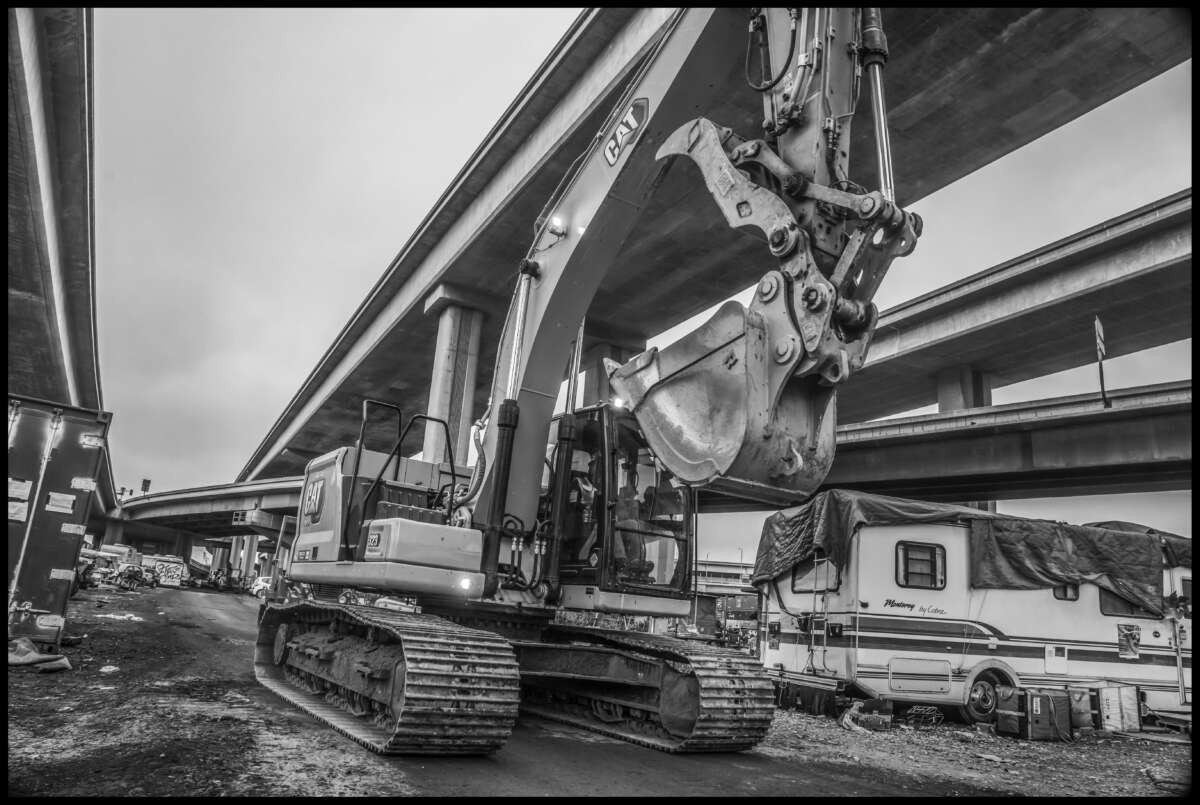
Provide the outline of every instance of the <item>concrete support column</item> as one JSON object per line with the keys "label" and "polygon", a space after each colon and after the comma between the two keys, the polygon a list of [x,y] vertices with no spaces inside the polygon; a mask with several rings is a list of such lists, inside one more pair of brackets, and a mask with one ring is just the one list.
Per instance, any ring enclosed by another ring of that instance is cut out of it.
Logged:
{"label": "concrete support column", "polygon": [[[939,412],[950,412],[992,405],[990,382],[986,375],[968,365],[962,365],[940,371],[937,376],[937,392]],[[961,501],[961,505],[996,513],[996,502],[992,500]]]}
{"label": "concrete support column", "polygon": [[253,568],[257,554],[257,545],[260,538],[256,535],[244,536],[244,546],[240,559],[241,579],[247,579]]}
{"label": "concrete support column", "polygon": [[231,576],[240,569],[240,562],[241,552],[243,548],[244,537],[234,537],[230,545],[228,557],[226,561],[228,566],[227,570]]}
{"label": "concrete support column", "polygon": [[941,370],[937,375],[937,395],[939,412],[947,412],[991,405],[991,383],[985,374],[968,366],[964,365]]}
{"label": "concrete support column", "polygon": [[604,357],[622,364],[642,351],[646,347],[634,348],[601,342],[586,349],[581,358],[582,382],[583,396],[580,404],[584,406],[590,405],[603,401],[610,401],[614,393],[609,383],[608,376],[603,363]]}
{"label": "concrete support column", "polygon": [[103,540],[101,544],[106,545],[120,544],[124,537],[124,520],[114,519],[108,519],[106,522]]}
{"label": "concrete support column", "polygon": [[[479,310],[448,302],[440,305],[437,337],[427,411],[428,416],[445,420],[449,426],[455,463],[462,465],[467,462],[473,401],[477,378],[478,361],[483,315]],[[434,423],[426,423],[422,456],[427,461],[447,461],[443,428]]]}

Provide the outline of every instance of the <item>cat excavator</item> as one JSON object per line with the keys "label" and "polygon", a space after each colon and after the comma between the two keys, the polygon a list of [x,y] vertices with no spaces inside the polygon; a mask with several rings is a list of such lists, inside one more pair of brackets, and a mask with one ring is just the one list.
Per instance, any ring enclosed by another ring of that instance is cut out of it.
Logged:
{"label": "cat excavator", "polygon": [[[444,422],[365,399],[358,441],[314,459],[307,465],[288,577],[305,595],[266,604],[260,614],[254,669],[261,684],[374,752],[394,754],[485,754],[503,747],[521,710],[667,752],[739,751],[765,737],[774,712],[773,685],[756,660],[745,653],[666,633],[655,625],[688,616],[694,596],[698,489],[775,505],[800,503],[820,486],[833,460],[836,388],[863,364],[878,315],[871,299],[893,259],[913,251],[922,221],[895,203],[881,76],[888,52],[878,8],[687,9],[672,14],[603,127],[539,216],[499,338],[490,402],[474,429],[475,467],[404,457],[402,444],[413,424],[449,429]],[[605,367],[622,404],[575,405],[584,317],[595,292],[665,171],[690,162],[728,223],[760,237],[765,272],[748,307],[729,301],[708,322],[676,343]],[[713,105],[714,78],[745,51],[747,89],[762,97],[763,132],[742,134],[696,113]],[[864,80],[870,87],[881,189],[869,192],[848,179],[850,125]],[[398,431],[390,450],[369,450],[364,443],[371,408],[394,412]],[[567,367],[567,411],[554,414]]]}

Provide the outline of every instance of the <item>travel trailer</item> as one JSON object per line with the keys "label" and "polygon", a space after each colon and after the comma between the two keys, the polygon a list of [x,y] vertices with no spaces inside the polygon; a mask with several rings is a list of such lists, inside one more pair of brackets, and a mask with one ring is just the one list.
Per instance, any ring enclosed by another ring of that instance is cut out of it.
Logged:
{"label": "travel trailer", "polygon": [[1191,539],[1123,523],[1102,528],[1004,516],[975,509],[838,490],[819,493],[808,504],[774,513],[765,523],[752,581],[764,594],[760,655],[782,694],[805,697],[830,693],[953,707],[968,721],[988,722],[995,719],[998,686],[1039,687],[1139,686],[1145,705],[1154,711],[1191,711]]}

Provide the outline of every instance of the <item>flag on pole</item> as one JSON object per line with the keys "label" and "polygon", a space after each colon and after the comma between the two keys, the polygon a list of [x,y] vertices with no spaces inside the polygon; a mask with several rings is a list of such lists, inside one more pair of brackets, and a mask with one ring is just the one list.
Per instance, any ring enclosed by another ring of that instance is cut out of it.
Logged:
{"label": "flag on pole", "polygon": [[1106,356],[1106,352],[1103,327],[1097,314],[1094,319],[1094,324],[1096,343],[1097,359],[1102,360]]}

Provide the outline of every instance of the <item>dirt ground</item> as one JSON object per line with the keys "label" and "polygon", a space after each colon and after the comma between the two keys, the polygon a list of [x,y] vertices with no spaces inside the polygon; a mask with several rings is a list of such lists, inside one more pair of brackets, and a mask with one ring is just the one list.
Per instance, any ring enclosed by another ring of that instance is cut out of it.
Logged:
{"label": "dirt ground", "polygon": [[[980,733],[960,724],[860,733],[841,729],[833,719],[780,709],[766,740],[752,751],[726,756],[667,756],[523,716],[509,745],[488,759],[380,759],[284,704],[254,681],[250,665],[258,601],[245,595],[157,589],[128,592],[105,588],[79,592],[68,611],[68,633],[87,637],[63,651],[73,665],[70,671],[42,674],[28,667],[11,667],[8,678],[8,794],[41,796],[308,795],[548,794],[535,775],[548,763],[567,769],[573,764],[606,780],[604,786],[579,787],[581,794],[621,793],[621,781],[655,777],[655,788],[629,788],[659,795],[692,792],[715,795],[825,794],[1107,796],[1181,796],[1191,788],[1191,745],[1091,734],[1072,744],[1022,741]],[[626,769],[639,767],[620,778],[606,773],[606,764]]]}

